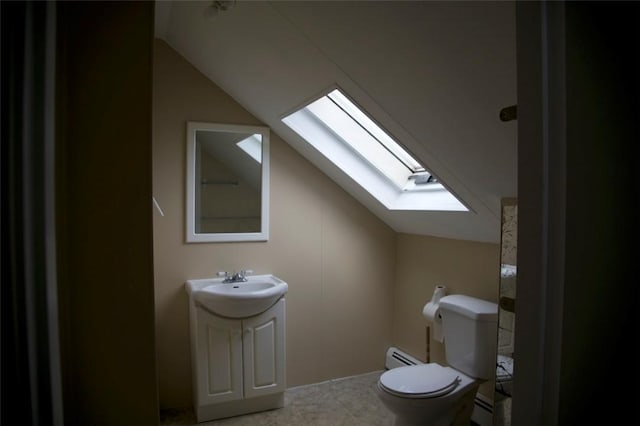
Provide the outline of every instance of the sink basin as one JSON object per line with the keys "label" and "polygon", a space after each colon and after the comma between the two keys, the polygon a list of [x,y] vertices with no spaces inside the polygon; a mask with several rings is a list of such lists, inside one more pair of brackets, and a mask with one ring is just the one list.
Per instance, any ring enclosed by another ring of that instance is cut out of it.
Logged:
{"label": "sink basin", "polygon": [[222,278],[212,279],[191,280],[186,283],[187,291],[196,303],[213,313],[221,316],[233,318],[244,318],[260,314],[268,309],[280,299],[288,290],[288,284],[272,275],[247,276],[248,281],[242,282],[225,283]]}

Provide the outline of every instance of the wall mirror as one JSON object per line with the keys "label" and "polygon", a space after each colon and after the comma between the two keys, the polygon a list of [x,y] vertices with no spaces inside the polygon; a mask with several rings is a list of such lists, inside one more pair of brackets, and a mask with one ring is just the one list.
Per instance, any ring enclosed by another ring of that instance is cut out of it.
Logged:
{"label": "wall mirror", "polygon": [[233,125],[199,122],[187,122],[186,239],[188,243],[203,242],[268,241],[269,207],[269,128],[260,126]]}
{"label": "wall mirror", "polygon": [[514,369],[513,359],[515,335],[515,306],[517,275],[517,198],[506,198],[502,200],[501,241],[501,252],[498,325],[498,346],[496,366],[496,384],[494,398],[494,426],[506,426],[511,424],[511,409]]}

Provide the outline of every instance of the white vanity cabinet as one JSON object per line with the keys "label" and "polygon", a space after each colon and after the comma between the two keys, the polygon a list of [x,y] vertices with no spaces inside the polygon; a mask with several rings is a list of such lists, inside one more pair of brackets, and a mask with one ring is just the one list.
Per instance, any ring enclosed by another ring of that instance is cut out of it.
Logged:
{"label": "white vanity cabinet", "polygon": [[233,319],[218,316],[197,305],[190,307],[196,311],[191,317],[192,322],[192,332],[197,338],[192,342],[192,359],[196,363],[192,367],[194,375],[194,402],[198,422],[274,408],[282,407],[284,402],[283,395],[285,388],[285,299],[282,298],[265,312],[249,318]]}

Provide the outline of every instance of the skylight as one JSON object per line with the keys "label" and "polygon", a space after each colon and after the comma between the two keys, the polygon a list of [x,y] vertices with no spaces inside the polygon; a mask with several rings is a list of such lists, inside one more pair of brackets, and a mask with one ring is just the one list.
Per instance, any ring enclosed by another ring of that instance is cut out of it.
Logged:
{"label": "skylight", "polygon": [[404,210],[444,210],[467,211],[466,207],[459,201],[415,158],[337,88],[282,119],[285,123],[381,202],[389,209]]}
{"label": "skylight", "polygon": [[263,137],[259,134],[255,134],[237,143],[236,145],[257,162],[260,163],[262,162],[262,143],[261,138]]}

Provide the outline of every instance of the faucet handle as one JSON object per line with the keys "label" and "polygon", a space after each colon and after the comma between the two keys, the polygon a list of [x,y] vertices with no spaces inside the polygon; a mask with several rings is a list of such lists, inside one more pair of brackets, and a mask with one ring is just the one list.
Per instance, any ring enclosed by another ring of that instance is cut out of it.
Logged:
{"label": "faucet handle", "polygon": [[219,277],[228,277],[228,272],[224,271],[218,271],[216,275]]}
{"label": "faucet handle", "polygon": [[248,270],[242,270],[243,275],[245,276],[252,275],[254,271],[252,270],[246,269]]}

